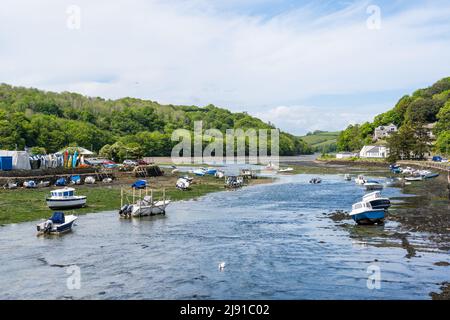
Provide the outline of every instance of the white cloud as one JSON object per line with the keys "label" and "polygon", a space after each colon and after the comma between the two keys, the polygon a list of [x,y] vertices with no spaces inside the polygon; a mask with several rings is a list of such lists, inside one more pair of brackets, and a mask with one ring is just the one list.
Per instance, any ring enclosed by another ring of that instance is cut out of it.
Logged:
{"label": "white cloud", "polygon": [[380,108],[380,106],[368,106],[365,108],[343,108],[327,107],[297,106],[278,106],[267,111],[261,112],[255,114],[262,119],[276,124],[280,128],[291,133],[299,135],[303,135],[310,131],[318,130],[339,131],[351,124],[362,123],[375,116]]}
{"label": "white cloud", "polygon": [[[59,1],[5,0],[0,11],[0,81],[17,85],[23,85],[58,91],[69,90],[91,95],[108,97],[135,96],[168,103],[205,105],[211,103],[232,109],[257,113],[283,128],[285,122],[275,111],[281,104],[296,111],[303,99],[321,95],[362,93],[413,87],[432,82],[450,73],[450,19],[450,4],[428,5],[415,9],[407,9],[395,15],[383,15],[382,29],[378,31],[367,30],[366,1],[355,3],[340,11],[325,15],[318,13],[314,5],[305,6],[270,18],[219,10],[210,3],[201,0],[191,1],[89,1],[85,0]],[[81,30],[71,30],[66,27],[66,8],[73,3],[81,8]],[[353,107],[333,111],[336,116],[351,118],[354,114]],[[328,121],[320,120],[321,128],[326,129],[339,122],[347,122],[330,116]],[[322,119],[321,109],[311,107],[307,113]],[[309,123],[298,120],[297,125],[306,127]],[[362,119],[365,112],[366,106],[360,106]],[[267,0],[252,0],[258,3]]]}

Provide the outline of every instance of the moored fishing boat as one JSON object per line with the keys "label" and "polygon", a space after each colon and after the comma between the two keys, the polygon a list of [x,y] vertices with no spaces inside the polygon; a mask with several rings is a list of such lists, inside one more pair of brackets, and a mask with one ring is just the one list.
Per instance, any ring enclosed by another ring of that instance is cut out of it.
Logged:
{"label": "moored fishing boat", "polygon": [[352,210],[350,213],[351,218],[358,224],[375,224],[375,223],[379,224],[383,223],[385,216],[385,209],[373,209],[370,203],[371,202],[363,201],[356,203],[352,206]]}
{"label": "moored fishing boat", "polygon": [[391,205],[390,199],[386,198],[382,196],[380,191],[377,191],[370,193],[363,196],[362,200],[365,202],[369,202],[373,210],[374,209],[388,209]]}
{"label": "moored fishing boat", "polygon": [[379,190],[383,189],[383,185],[377,181],[373,180],[368,180],[365,184],[364,182],[364,186],[367,191],[378,190]]}
{"label": "moored fishing boat", "polygon": [[51,209],[61,209],[76,208],[80,208],[85,206],[87,201],[87,196],[79,196],[75,195],[75,189],[66,187],[67,188],[59,189],[51,191],[51,196],[46,199],[47,206]]}
{"label": "moored fishing boat", "polygon": [[63,212],[54,212],[52,216],[48,220],[37,225],[37,229],[38,235],[45,234],[59,234],[71,231],[75,221],[77,220],[77,217],[73,215],[69,215],[65,216]]}
{"label": "moored fishing boat", "polygon": [[367,182],[364,176],[360,175],[357,175],[359,176],[355,179],[355,183],[359,185],[362,185],[366,183]]}
{"label": "moored fishing boat", "polygon": [[142,189],[139,193],[136,201],[136,195],[134,190],[133,193],[133,201],[129,204],[124,204],[124,198],[126,198],[123,188],[121,191],[121,207],[119,211],[119,215],[124,218],[137,217],[151,216],[156,215],[165,214],[166,208],[170,203],[171,201],[165,199],[165,190],[163,190],[163,196],[162,200],[155,201],[153,198],[153,191],[152,189],[150,195],[148,195],[148,189],[145,189],[145,195],[142,199]]}

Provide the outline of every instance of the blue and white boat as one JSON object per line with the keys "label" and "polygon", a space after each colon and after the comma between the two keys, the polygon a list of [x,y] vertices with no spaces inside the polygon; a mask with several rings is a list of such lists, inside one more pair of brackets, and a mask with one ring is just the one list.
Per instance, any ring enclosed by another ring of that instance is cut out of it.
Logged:
{"label": "blue and white boat", "polygon": [[71,231],[75,221],[77,220],[77,216],[71,215],[65,216],[63,212],[54,212],[52,216],[48,220],[37,225],[37,229],[38,235],[43,234],[59,234]]}
{"label": "blue and white boat", "polygon": [[213,168],[209,168],[205,169],[205,174],[210,175],[215,175],[217,171],[217,169]]}
{"label": "blue and white boat", "polygon": [[51,209],[58,209],[79,208],[86,206],[87,196],[79,196],[75,195],[75,189],[67,187],[63,189],[59,189],[51,191],[51,196],[46,198],[47,206]]}
{"label": "blue and white boat", "polygon": [[364,186],[367,191],[375,190],[379,190],[383,189],[383,185],[377,181],[373,180],[368,180],[365,184],[364,182]]}
{"label": "blue and white boat", "polygon": [[375,209],[371,206],[370,202],[363,201],[357,203],[352,206],[352,210],[350,215],[355,222],[359,224],[375,224],[375,223],[379,224],[383,223],[385,216],[385,209]]}
{"label": "blue and white boat", "polygon": [[200,169],[196,169],[192,171],[192,173],[198,176],[204,176],[206,174],[207,170],[204,168],[198,168]]}

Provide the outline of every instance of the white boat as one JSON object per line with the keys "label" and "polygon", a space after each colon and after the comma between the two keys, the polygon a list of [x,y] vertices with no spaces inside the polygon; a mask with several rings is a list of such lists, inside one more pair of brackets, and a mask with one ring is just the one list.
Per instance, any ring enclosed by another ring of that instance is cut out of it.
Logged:
{"label": "white boat", "polygon": [[344,179],[346,181],[351,181],[351,179],[352,179],[350,174],[345,174]]}
{"label": "white boat", "polygon": [[30,181],[26,181],[23,183],[23,187],[26,188],[37,188],[37,185],[35,181],[31,180]]}
{"label": "white boat", "polygon": [[65,216],[63,212],[54,212],[51,218],[44,222],[38,224],[37,229],[38,235],[43,234],[59,234],[67,232],[71,230],[77,218],[76,216],[72,215]]}
{"label": "white boat", "polygon": [[294,170],[292,167],[286,167],[288,168],[279,169],[278,172],[281,173],[286,172],[290,172]]}
{"label": "white boat", "polygon": [[129,205],[125,205],[120,209],[119,214],[123,217],[139,217],[156,215],[161,214],[165,214],[166,207],[169,205],[170,201],[171,200],[153,201],[151,196],[145,196],[142,200],[138,201],[134,204]]}
{"label": "white boat", "polygon": [[176,188],[180,190],[188,190],[190,187],[191,182],[192,184],[193,179],[188,177],[181,177],[177,180],[176,184]]}
{"label": "white boat", "polygon": [[416,176],[405,177],[405,180],[408,181],[420,181],[424,180],[424,176],[420,175],[414,175]]}
{"label": "white boat", "polygon": [[90,176],[89,176],[85,178],[84,183],[87,184],[95,184],[96,181],[94,177]]}
{"label": "white boat", "polygon": [[49,187],[50,185],[50,181],[41,181],[36,185],[40,188],[45,187]]}
{"label": "white boat", "polygon": [[377,191],[370,193],[363,196],[362,200],[365,202],[369,202],[372,208],[375,209],[388,209],[391,205],[390,199],[386,198],[382,196],[380,191]]}
{"label": "white boat", "polygon": [[367,182],[364,176],[360,175],[357,175],[359,176],[355,179],[355,183],[359,185],[363,185]]}
{"label": "white boat", "polygon": [[364,185],[365,189],[369,191],[372,190],[379,190],[383,189],[383,185],[376,181],[367,181]]}
{"label": "white boat", "polygon": [[215,174],[215,177],[218,178],[224,178],[225,175],[224,171],[220,170],[217,170]]}
{"label": "white boat", "polygon": [[65,187],[67,188],[59,189],[51,191],[51,196],[46,198],[47,206],[51,209],[58,209],[79,208],[86,206],[87,196],[79,196],[75,195],[75,189],[73,188]]}
{"label": "white boat", "polygon": [[363,201],[353,204],[350,214],[353,220],[359,224],[367,224],[382,223],[384,219],[385,215],[385,209],[376,209],[372,208],[370,202]]}
{"label": "white boat", "polygon": [[279,167],[271,162],[269,162],[265,168],[267,170],[278,170],[279,168]]}

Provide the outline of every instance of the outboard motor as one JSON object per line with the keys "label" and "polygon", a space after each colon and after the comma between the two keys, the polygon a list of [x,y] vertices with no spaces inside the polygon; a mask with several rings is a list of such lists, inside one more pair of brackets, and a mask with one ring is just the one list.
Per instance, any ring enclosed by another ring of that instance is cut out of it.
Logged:
{"label": "outboard motor", "polygon": [[126,214],[127,210],[129,206],[130,205],[124,205],[119,211],[119,215],[123,215]]}
{"label": "outboard motor", "polygon": [[44,224],[43,232],[45,233],[49,233],[52,229],[53,225],[53,221],[51,220],[47,220]]}

